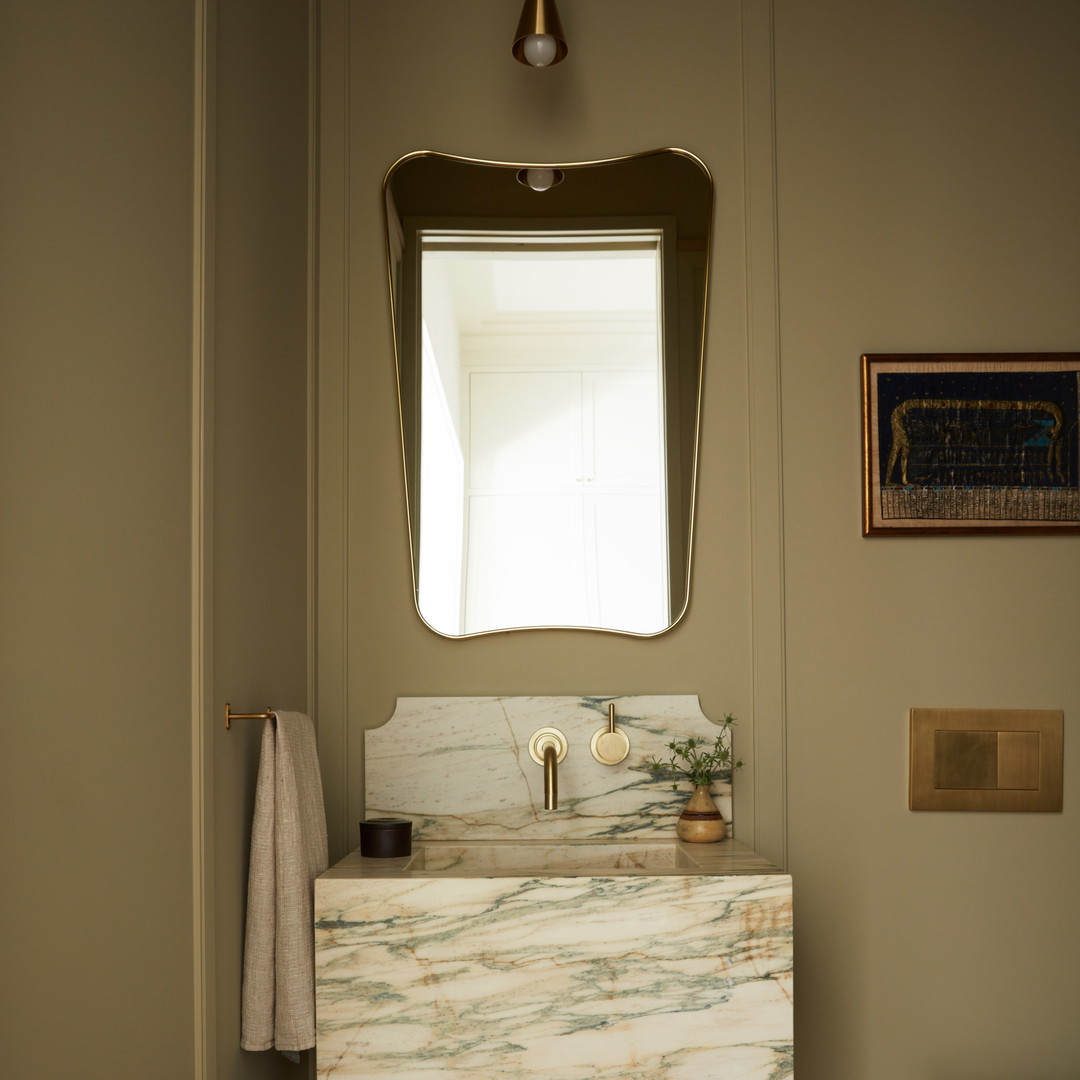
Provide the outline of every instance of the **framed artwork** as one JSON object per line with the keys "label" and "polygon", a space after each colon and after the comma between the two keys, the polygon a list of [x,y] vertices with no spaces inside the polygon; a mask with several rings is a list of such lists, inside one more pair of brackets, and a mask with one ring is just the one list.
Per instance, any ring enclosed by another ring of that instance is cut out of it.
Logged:
{"label": "framed artwork", "polygon": [[1038,354],[869,354],[862,357],[864,535],[908,535],[962,533],[1080,533],[1080,353]]}

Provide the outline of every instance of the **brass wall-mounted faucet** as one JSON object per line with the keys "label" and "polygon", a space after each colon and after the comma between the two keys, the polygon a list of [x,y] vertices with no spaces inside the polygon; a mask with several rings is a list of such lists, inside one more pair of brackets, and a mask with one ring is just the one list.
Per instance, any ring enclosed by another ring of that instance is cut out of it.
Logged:
{"label": "brass wall-mounted faucet", "polygon": [[530,757],[544,768],[544,790],[545,794],[544,807],[545,811],[558,809],[558,765],[566,756],[568,744],[562,732],[554,728],[542,728],[534,732],[530,740],[529,747]]}

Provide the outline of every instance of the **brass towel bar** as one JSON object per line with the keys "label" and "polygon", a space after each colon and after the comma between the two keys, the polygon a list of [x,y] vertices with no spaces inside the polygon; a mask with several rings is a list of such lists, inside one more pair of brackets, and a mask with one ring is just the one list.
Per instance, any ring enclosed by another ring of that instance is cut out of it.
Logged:
{"label": "brass towel bar", "polygon": [[276,715],[272,709],[268,706],[265,712],[259,713],[242,713],[232,712],[230,704],[226,702],[225,713],[225,726],[227,730],[231,729],[231,721],[235,719],[273,719]]}

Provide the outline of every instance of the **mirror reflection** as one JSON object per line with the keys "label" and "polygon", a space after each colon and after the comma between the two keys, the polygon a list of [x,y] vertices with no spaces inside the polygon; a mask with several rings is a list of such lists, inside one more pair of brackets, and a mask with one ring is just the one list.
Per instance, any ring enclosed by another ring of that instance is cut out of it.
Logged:
{"label": "mirror reflection", "polygon": [[708,173],[693,155],[666,149],[619,160],[539,169],[424,152],[408,155],[389,171],[385,186],[390,267],[406,483],[417,609],[430,628],[449,637],[540,627],[586,628],[639,635],[662,633],[677,621],[687,603],[712,190]]}

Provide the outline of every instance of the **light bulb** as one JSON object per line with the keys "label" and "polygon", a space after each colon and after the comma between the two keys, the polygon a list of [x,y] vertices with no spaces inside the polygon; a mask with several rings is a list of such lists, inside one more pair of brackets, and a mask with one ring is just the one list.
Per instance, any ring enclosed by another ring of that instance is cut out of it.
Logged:
{"label": "light bulb", "polygon": [[546,66],[554,60],[557,50],[556,38],[550,34],[531,34],[524,39],[522,46],[525,59],[530,65],[538,67]]}
{"label": "light bulb", "polygon": [[555,181],[555,170],[551,168],[530,168],[526,170],[526,180],[529,187],[533,190],[539,192],[546,191],[552,186]]}

